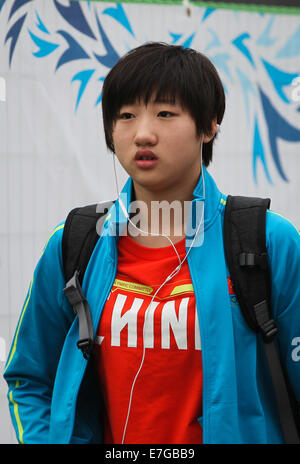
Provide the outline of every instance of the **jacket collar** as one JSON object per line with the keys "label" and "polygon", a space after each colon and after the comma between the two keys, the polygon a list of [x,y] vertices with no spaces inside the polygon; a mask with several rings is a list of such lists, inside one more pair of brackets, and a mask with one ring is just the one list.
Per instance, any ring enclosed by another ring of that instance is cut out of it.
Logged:
{"label": "jacket collar", "polygon": [[[196,186],[193,192],[193,196],[192,207],[201,202],[203,208],[204,205],[204,228],[207,229],[215,220],[219,211],[222,206],[222,198],[223,196],[217,187],[212,177],[208,172],[206,167],[203,165],[202,173]],[[118,198],[111,209],[107,217],[108,224],[108,229],[114,230],[115,235],[119,235],[127,223],[132,198],[133,186],[132,178],[129,176]]]}

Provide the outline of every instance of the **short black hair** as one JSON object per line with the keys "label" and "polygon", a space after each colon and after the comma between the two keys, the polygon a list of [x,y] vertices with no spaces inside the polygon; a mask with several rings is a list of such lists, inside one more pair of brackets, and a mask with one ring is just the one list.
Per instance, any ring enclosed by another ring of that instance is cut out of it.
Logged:
{"label": "short black hair", "polygon": [[[225,109],[225,95],[222,83],[217,71],[209,59],[203,54],[193,49],[175,45],[171,45],[161,42],[150,42],[133,49],[123,56],[109,72],[103,84],[102,97],[102,107],[104,130],[107,147],[114,152],[112,133],[120,108],[124,105],[141,101],[147,104],[151,97],[155,94],[155,101],[168,101],[172,103],[178,102],[194,119],[198,137],[202,133],[210,136],[212,120],[216,117],[218,125],[222,121]],[[207,167],[212,159],[212,151],[213,140],[203,145],[203,162]]]}

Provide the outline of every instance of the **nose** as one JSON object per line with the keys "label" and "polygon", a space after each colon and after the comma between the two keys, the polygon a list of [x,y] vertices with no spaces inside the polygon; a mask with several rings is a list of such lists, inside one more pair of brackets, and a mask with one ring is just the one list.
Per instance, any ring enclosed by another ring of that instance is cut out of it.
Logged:
{"label": "nose", "polygon": [[136,127],[136,131],[134,139],[135,144],[138,146],[152,146],[156,144],[158,139],[157,131],[156,131],[154,122],[152,121],[151,117],[145,116],[143,116],[138,119]]}

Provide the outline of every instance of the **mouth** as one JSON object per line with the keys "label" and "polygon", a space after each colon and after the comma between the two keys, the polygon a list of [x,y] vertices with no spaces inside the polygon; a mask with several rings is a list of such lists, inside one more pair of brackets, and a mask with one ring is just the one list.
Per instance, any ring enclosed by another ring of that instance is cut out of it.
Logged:
{"label": "mouth", "polygon": [[135,156],[135,162],[138,168],[143,169],[149,169],[154,168],[157,163],[158,163],[158,159],[154,153],[149,150],[138,150]]}
{"label": "mouth", "polygon": [[157,158],[153,152],[149,150],[140,150],[136,152],[135,159],[136,161],[153,160],[157,160]]}

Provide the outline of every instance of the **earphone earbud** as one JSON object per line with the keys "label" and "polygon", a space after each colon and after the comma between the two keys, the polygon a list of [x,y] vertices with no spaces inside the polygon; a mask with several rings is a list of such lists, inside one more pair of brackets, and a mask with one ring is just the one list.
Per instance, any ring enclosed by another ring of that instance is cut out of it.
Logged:
{"label": "earphone earbud", "polygon": [[220,124],[216,124],[216,135],[221,132]]}

